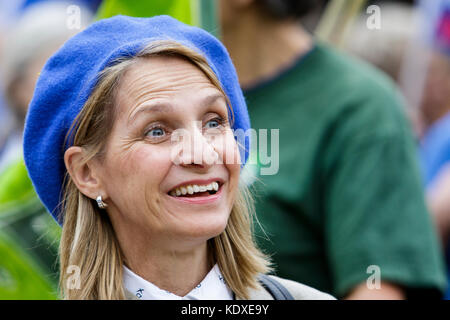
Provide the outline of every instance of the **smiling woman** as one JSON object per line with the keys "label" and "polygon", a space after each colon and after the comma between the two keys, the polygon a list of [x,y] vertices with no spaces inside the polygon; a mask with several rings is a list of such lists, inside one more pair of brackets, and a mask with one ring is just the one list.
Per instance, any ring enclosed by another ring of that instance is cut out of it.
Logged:
{"label": "smiling woman", "polygon": [[[239,186],[240,171],[248,156],[246,147],[235,140],[233,129],[247,130],[249,126],[248,114],[231,60],[222,45],[209,34],[199,29],[186,26],[168,17],[141,19],[120,16],[98,22],[70,41],[48,61],[39,79],[26,124],[24,151],[26,164],[38,194],[48,209],[63,227],[60,251],[62,296],[67,299],[234,299],[271,298],[260,282],[261,276],[270,270],[268,258],[254,245],[252,233],[252,202],[248,191]],[[292,296],[325,299],[329,296],[288,280],[277,279],[293,290]],[[74,266],[79,268],[79,286],[74,287],[66,271]],[[274,276],[268,282],[278,281]]]}
{"label": "smiling woman", "polygon": [[[252,284],[243,279],[236,284],[234,280],[239,273],[236,267],[226,263],[226,255],[243,257],[240,263],[246,266],[250,274],[266,271],[266,260],[252,245],[248,215],[244,202],[236,200],[240,166],[238,162],[218,165],[207,165],[207,160],[194,165],[195,154],[184,149],[183,163],[176,165],[171,160],[173,142],[169,135],[180,127],[199,139],[193,141],[204,145],[202,158],[215,154],[226,159],[222,145],[235,144],[229,121],[218,123],[217,118],[226,119],[228,114],[225,95],[216,77],[204,59],[193,51],[172,41],[158,41],[152,43],[134,57],[105,69],[97,86],[74,123],[75,129],[74,145],[65,152],[65,161],[69,176],[66,190],[65,225],[69,229],[64,233],[61,248],[63,270],[70,265],[83,265],[92,259],[92,269],[81,276],[98,278],[97,266],[100,271],[103,264],[113,266],[112,261],[123,261],[130,270],[158,286],[181,296],[185,295],[203,279],[216,261],[234,292],[245,298],[244,287]],[[111,250],[105,250],[105,257],[100,259],[94,250],[91,258],[86,253],[93,240],[91,232],[109,229],[104,236],[112,238],[99,246],[111,245]],[[213,239],[225,230],[231,212],[232,223],[238,230],[233,230],[246,245],[240,249],[230,245],[229,232],[224,232],[225,242],[219,238],[209,244],[213,250],[206,251],[207,240]],[[221,128],[215,145],[206,144],[202,132],[212,123]],[[120,288],[122,264],[117,263],[117,270],[104,279],[105,284],[114,283],[116,288]],[[108,296],[107,292],[94,294],[87,290],[68,291],[68,297],[83,298]],[[97,213],[91,201],[99,194],[108,207],[108,215]],[[153,268],[168,273],[172,269],[182,277],[174,283],[173,277],[155,277]],[[91,213],[84,219],[78,219],[86,210],[79,212],[80,208],[90,208]],[[89,230],[89,226],[103,225],[101,229]],[[196,276],[185,277],[191,269]],[[60,282],[63,288],[66,280],[64,274]],[[216,246],[223,248],[213,256]],[[220,139],[229,139],[227,144],[220,143]],[[202,122],[203,129],[194,125]],[[217,192],[209,195],[208,188]],[[164,258],[170,252],[174,257]],[[239,288],[239,282],[245,285]]]}

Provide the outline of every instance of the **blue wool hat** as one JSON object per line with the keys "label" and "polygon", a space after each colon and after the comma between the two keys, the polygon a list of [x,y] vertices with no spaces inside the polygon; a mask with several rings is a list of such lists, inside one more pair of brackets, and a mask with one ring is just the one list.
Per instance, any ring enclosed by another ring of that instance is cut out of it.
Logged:
{"label": "blue wool hat", "polygon": [[[217,39],[202,29],[186,25],[168,16],[160,16],[149,18],[136,18],[124,16],[116,16],[111,18],[98,21],[66,42],[47,62],[40,74],[26,120],[24,134],[24,159],[30,177],[39,197],[47,209],[59,223],[60,205],[65,174],[64,153],[70,145],[64,146],[64,141],[71,125],[87,100],[96,84],[99,73],[119,57],[135,55],[149,43],[159,40],[172,40],[188,47],[203,55],[218,78],[231,103],[234,117],[233,129],[249,130],[250,126],[247,108],[238,80],[235,69],[225,48]],[[245,164],[248,157],[248,138],[244,146],[240,147],[241,158]]]}

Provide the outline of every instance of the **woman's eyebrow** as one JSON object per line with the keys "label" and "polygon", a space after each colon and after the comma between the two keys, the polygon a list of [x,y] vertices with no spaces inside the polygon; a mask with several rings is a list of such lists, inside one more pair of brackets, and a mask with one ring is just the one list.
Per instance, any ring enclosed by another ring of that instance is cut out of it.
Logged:
{"label": "woman's eyebrow", "polygon": [[202,104],[204,106],[208,106],[213,103],[220,99],[222,99],[226,102],[225,96],[223,94],[219,93],[215,93],[208,96],[203,99]]}
{"label": "woman's eyebrow", "polygon": [[[173,107],[171,103],[165,102],[160,102],[152,102],[146,103],[135,110],[131,113],[128,119],[128,124],[136,118],[138,114],[145,112],[166,113],[173,112]],[[203,99],[202,98],[201,105],[202,107],[206,107],[210,105],[220,99],[222,99],[226,102],[224,95],[220,93],[216,93],[218,94],[213,94],[209,95]]]}
{"label": "woman's eyebrow", "polygon": [[128,123],[129,123],[136,118],[138,114],[145,112],[166,113],[172,112],[173,111],[173,107],[170,103],[164,102],[151,102],[143,105],[138,108],[131,113],[128,119]]}

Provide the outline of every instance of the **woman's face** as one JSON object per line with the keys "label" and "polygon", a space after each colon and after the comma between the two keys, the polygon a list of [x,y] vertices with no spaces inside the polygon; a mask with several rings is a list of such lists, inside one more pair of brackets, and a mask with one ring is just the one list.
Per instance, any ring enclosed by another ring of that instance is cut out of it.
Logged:
{"label": "woman's face", "polygon": [[183,240],[204,241],[221,233],[226,226],[237,191],[240,169],[239,154],[229,122],[225,97],[210,81],[200,69],[184,59],[172,57],[152,57],[141,59],[126,72],[118,88],[116,99],[117,114],[112,131],[107,141],[105,158],[98,167],[102,183],[105,201],[108,205],[108,211],[116,232],[133,233],[143,232],[154,241],[178,241]]}

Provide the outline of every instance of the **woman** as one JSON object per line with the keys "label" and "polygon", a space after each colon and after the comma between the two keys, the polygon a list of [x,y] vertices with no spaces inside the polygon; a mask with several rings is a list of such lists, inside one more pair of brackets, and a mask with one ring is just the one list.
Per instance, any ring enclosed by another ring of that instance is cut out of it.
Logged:
{"label": "woman", "polygon": [[[47,208],[63,227],[60,249],[61,269],[60,286],[65,299],[262,299],[271,297],[258,281],[259,276],[269,271],[269,261],[254,245],[251,232],[250,201],[245,191],[239,190],[240,162],[246,161],[248,146],[244,141],[238,146],[232,130],[250,128],[246,107],[231,60],[220,42],[201,29],[187,26],[169,17],[137,18],[118,16],[96,23],[70,40],[49,60],[41,73],[27,119],[24,138],[25,161],[37,192]],[[329,299],[328,295],[294,282],[272,277],[263,279],[277,280],[296,298]]]}

